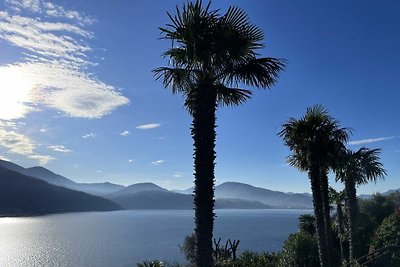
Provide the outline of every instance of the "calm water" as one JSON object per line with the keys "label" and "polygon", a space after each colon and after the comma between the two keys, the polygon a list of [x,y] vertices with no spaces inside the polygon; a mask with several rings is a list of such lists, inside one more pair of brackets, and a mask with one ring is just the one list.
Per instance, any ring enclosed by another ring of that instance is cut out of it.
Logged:
{"label": "calm water", "polygon": [[[20,218],[0,218],[0,266],[22,266],[26,267],[39,266],[136,266],[136,262],[148,259],[161,259],[180,262],[184,259],[178,247],[182,242],[185,236],[191,233],[194,227],[192,211],[120,211],[116,212],[95,212],[60,214],[40,217]],[[311,212],[300,210],[218,210],[215,225],[215,237],[222,237],[223,241],[228,238],[241,240],[239,247],[241,251],[248,249],[256,251],[275,251],[279,250],[290,233],[297,231],[298,215]]]}

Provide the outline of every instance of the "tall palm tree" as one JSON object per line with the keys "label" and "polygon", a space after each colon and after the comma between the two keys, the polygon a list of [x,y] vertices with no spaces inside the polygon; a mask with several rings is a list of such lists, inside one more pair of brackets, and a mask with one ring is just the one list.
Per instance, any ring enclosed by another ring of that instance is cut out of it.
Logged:
{"label": "tall palm tree", "polygon": [[357,214],[357,206],[356,185],[365,184],[372,181],[375,182],[379,179],[383,179],[386,174],[386,170],[384,169],[379,157],[380,149],[370,149],[363,147],[355,152],[348,149],[344,150],[338,158],[338,162],[336,170],[336,179],[342,181],[345,186],[345,201],[348,212],[349,238],[349,260],[353,261],[355,257],[354,226],[355,219]]}
{"label": "tall palm tree", "polygon": [[192,116],[191,134],[194,141],[194,195],[196,250],[196,267],[208,267],[213,265],[212,252],[212,240],[214,217],[214,168],[216,155],[215,151],[216,131],[216,110],[218,106],[235,106],[246,102],[251,96],[250,90],[238,88],[239,85],[252,86],[259,88],[269,88],[277,82],[278,75],[283,69],[285,64],[284,60],[273,58],[258,58],[257,50],[263,48],[262,41],[264,37],[262,30],[256,26],[250,23],[246,13],[237,7],[229,7],[225,14],[220,15],[218,10],[210,10],[210,3],[204,6],[200,0],[184,4],[180,10],[177,6],[175,15],[168,14],[171,23],[164,28],[160,28],[163,38],[172,41],[172,47],[164,53],[164,57],[168,58],[170,66],[158,68],[154,70],[157,79],[161,80],[166,88],[170,87],[173,93],[181,93],[185,98],[184,105]]}
{"label": "tall palm tree", "polygon": [[323,188],[328,186],[327,178],[326,174],[330,167],[336,154],[348,139],[349,133],[348,129],[340,127],[338,121],[330,117],[326,109],[320,105],[316,105],[308,108],[304,117],[297,119],[292,118],[283,125],[281,130],[278,135],[282,137],[285,143],[293,153],[289,158],[289,163],[303,171],[307,171],[311,186],[313,198],[314,213],[316,220],[316,228],[320,263],[322,267],[330,266],[331,263],[329,254],[330,244],[329,240],[330,232],[330,220],[327,221],[326,216],[327,209],[325,201],[328,201],[328,188]]}
{"label": "tall palm tree", "polygon": [[338,233],[340,250],[341,262],[344,263],[346,258],[345,255],[344,249],[345,231],[345,224],[343,212],[343,205],[345,194],[344,196],[344,191],[337,191],[331,187],[329,187],[329,196],[331,203],[335,204],[336,208],[337,229]]}

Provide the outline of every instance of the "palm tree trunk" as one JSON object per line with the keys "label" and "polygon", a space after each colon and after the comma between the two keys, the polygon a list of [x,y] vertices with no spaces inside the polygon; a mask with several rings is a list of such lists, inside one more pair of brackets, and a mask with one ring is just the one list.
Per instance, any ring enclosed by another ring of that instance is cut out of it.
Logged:
{"label": "palm tree trunk", "polygon": [[321,178],[321,195],[323,207],[323,211],[325,226],[324,231],[325,229],[326,242],[328,257],[329,260],[330,258],[330,253],[332,246],[332,235],[331,224],[329,198],[329,189],[327,172],[324,170],[322,170],[320,180]]}
{"label": "palm tree trunk", "polygon": [[320,179],[320,169],[316,163],[316,160],[310,163],[308,175],[311,183],[311,187],[313,199],[314,212],[316,221],[316,228],[318,249],[320,264],[321,267],[329,267],[329,261],[328,250],[326,241],[325,228],[325,224],[322,199]]}
{"label": "palm tree trunk", "polygon": [[202,86],[197,87],[194,98],[193,119],[191,132],[194,143],[194,181],[195,185],[194,190],[195,226],[196,246],[196,267],[208,267],[213,266],[212,249],[212,243],[214,219],[214,174],[215,146],[216,134],[215,130],[216,116],[216,94],[212,87]]}
{"label": "palm tree trunk", "polygon": [[343,217],[343,213],[342,206],[340,202],[338,202],[337,205],[337,211],[338,227],[339,241],[340,245],[341,261],[343,263],[345,259],[343,243],[344,230],[344,226],[343,224],[344,222]]}
{"label": "palm tree trunk", "polygon": [[356,192],[355,183],[352,177],[346,177],[345,181],[345,185],[346,199],[345,197],[348,214],[349,236],[349,260],[350,262],[354,260],[354,250],[355,252],[354,243],[354,224],[356,213],[356,207],[357,203]]}

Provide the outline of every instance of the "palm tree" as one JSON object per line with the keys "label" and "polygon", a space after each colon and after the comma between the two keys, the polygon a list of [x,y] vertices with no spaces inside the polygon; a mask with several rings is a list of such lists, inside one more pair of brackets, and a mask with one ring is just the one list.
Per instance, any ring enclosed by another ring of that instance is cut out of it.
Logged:
{"label": "palm tree", "polygon": [[196,267],[208,267],[213,265],[212,252],[212,240],[214,217],[214,168],[216,155],[215,151],[216,131],[216,110],[218,106],[235,106],[246,102],[251,96],[250,90],[238,88],[239,85],[252,86],[259,88],[270,88],[277,82],[278,74],[284,69],[284,60],[273,58],[257,58],[257,50],[263,48],[262,42],[264,35],[260,28],[250,23],[245,12],[236,7],[229,7],[225,15],[220,15],[218,10],[210,10],[210,3],[204,6],[200,0],[184,4],[181,10],[177,7],[175,16],[167,13],[171,22],[164,28],[160,28],[163,38],[172,41],[172,47],[163,54],[169,61],[170,67],[161,67],[154,70],[157,79],[161,79],[165,87],[170,87],[173,93],[181,93],[185,98],[184,105],[192,116],[191,134],[194,141],[194,195],[196,250]]}
{"label": "palm tree", "polygon": [[370,149],[363,147],[355,152],[347,149],[343,151],[338,159],[338,163],[335,171],[336,173],[336,179],[342,181],[345,186],[345,202],[348,213],[349,237],[349,258],[350,262],[354,260],[355,245],[354,238],[354,224],[357,213],[357,206],[356,185],[365,184],[372,181],[376,182],[379,179],[383,179],[387,173],[380,161],[380,149]]}
{"label": "palm tree", "polygon": [[299,216],[299,231],[305,233],[309,235],[315,235],[316,231],[315,222],[315,218],[313,215],[309,214],[304,214]]}
{"label": "palm tree", "polygon": [[348,139],[349,132],[348,129],[339,127],[338,121],[329,116],[327,110],[320,105],[316,105],[307,109],[305,116],[299,119],[290,118],[288,122],[283,124],[282,129],[278,135],[282,137],[285,143],[293,153],[289,158],[289,163],[303,171],[307,171],[311,186],[316,224],[316,228],[320,263],[322,267],[329,266],[330,262],[329,250],[331,245],[329,241],[330,233],[330,219],[326,220],[327,207],[330,205],[323,202],[328,201],[328,188],[323,188],[328,186],[327,178],[326,174],[331,166],[337,152]]}
{"label": "palm tree", "polygon": [[345,194],[344,196],[344,191],[340,191],[340,192],[337,191],[331,187],[329,187],[329,197],[332,203],[334,203],[336,207],[337,230],[338,232],[340,251],[341,258],[341,262],[344,263],[345,261],[344,243],[345,237],[345,224],[343,212],[343,205]]}

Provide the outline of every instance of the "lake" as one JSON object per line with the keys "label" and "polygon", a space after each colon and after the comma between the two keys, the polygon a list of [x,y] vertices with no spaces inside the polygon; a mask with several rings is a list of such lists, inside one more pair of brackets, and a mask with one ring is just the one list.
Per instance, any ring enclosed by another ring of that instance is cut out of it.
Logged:
{"label": "lake", "polygon": [[[12,218],[0,218],[0,266],[22,266],[26,267],[41,266],[135,266],[138,261],[157,259],[167,260],[173,262],[184,262],[184,257],[179,248],[185,236],[193,232],[194,225],[193,218],[193,211],[188,210],[176,211],[157,210],[137,211],[130,211],[73,213],[50,215],[38,217]],[[228,238],[241,240],[238,250],[269,251],[279,251],[290,233],[297,231],[298,223],[298,216],[310,212],[309,210],[217,210],[214,237],[221,237],[224,243]]]}

